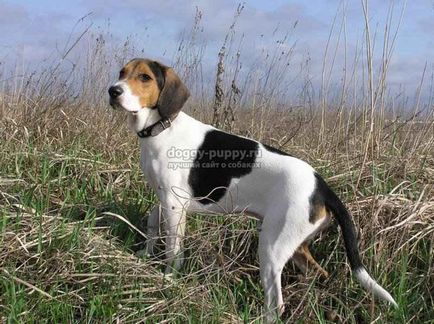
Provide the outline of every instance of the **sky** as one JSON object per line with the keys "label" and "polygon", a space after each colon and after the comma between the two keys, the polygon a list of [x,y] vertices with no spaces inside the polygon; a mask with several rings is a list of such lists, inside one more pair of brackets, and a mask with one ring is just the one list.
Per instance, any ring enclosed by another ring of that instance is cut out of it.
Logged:
{"label": "sky", "polygon": [[[154,57],[168,64],[173,62],[180,39],[191,30],[197,9],[202,13],[200,39],[206,45],[203,56],[207,68],[215,67],[218,51],[232,22],[239,1],[229,0],[195,0],[191,1],[171,0],[124,0],[87,0],[67,1],[45,0],[0,0],[0,63],[21,63],[30,67],[39,64],[48,57],[59,56],[71,34],[73,39],[89,26],[91,33],[97,34],[101,32],[108,34],[113,47],[121,47],[128,37],[135,47],[142,50],[143,56]],[[241,40],[242,56],[246,63],[251,62],[265,50],[275,47],[276,42],[288,34],[287,50],[295,43],[294,60],[301,62],[309,57],[311,74],[318,83],[322,72],[324,55],[329,36],[331,47],[337,46],[336,55],[337,66],[341,68],[345,53],[350,58],[363,39],[364,21],[361,1],[314,0],[310,1],[296,0],[254,0],[244,2],[244,8],[236,23],[237,42]],[[433,70],[434,56],[434,0],[411,0],[405,1],[371,0],[369,4],[370,27],[375,43],[375,64],[379,64],[384,28],[389,8],[394,5],[392,32],[398,24],[402,7],[406,5],[390,65],[389,82],[393,85],[411,90],[416,89],[426,64],[429,72]],[[346,48],[342,36],[338,38],[345,11]],[[331,63],[333,50],[329,47],[327,60]]]}

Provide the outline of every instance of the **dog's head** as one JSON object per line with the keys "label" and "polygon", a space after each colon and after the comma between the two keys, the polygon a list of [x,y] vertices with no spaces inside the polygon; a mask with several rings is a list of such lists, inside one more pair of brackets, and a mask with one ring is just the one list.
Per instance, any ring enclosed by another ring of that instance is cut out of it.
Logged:
{"label": "dog's head", "polygon": [[122,68],[119,75],[119,80],[112,86],[108,90],[110,97],[110,105],[114,108],[121,108],[132,113],[137,113],[143,109],[158,109],[158,112],[161,117],[173,117],[180,111],[190,95],[188,90],[173,69],[158,62],[147,59],[133,59]]}

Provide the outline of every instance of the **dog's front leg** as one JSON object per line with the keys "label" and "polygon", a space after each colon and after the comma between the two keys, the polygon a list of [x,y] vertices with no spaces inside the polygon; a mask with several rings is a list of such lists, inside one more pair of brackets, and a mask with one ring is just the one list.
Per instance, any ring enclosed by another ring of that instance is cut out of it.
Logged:
{"label": "dog's front leg", "polygon": [[147,236],[148,238],[146,242],[146,254],[148,257],[153,255],[154,253],[154,248],[157,240],[159,236],[160,224],[160,205],[155,205],[157,206],[154,206],[151,212],[148,217],[147,224]]}
{"label": "dog's front leg", "polygon": [[186,215],[186,211],[184,207],[177,207],[170,204],[163,206],[163,213],[165,236],[165,252],[166,260],[167,264],[165,272],[167,274],[171,273],[174,270],[178,270],[182,265],[183,261],[181,249],[181,241],[184,236],[185,232]]}

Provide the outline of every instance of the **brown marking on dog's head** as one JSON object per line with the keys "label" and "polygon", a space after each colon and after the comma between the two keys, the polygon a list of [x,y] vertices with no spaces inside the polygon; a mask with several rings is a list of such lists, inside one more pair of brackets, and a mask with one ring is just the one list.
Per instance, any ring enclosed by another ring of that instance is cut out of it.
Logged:
{"label": "brown marking on dog's head", "polygon": [[151,67],[152,61],[145,59],[133,59],[124,66],[120,71],[119,80],[123,81],[127,84],[133,95],[139,97],[139,102],[142,108],[152,108],[156,107],[161,91],[159,83],[159,78],[158,71],[154,71]]}
{"label": "brown marking on dog's head", "polygon": [[170,117],[175,115],[179,112],[190,95],[188,90],[173,69],[158,62],[147,59],[133,59],[124,66],[120,71],[119,80],[126,82],[133,95],[138,96],[141,108],[158,108],[161,117]]}

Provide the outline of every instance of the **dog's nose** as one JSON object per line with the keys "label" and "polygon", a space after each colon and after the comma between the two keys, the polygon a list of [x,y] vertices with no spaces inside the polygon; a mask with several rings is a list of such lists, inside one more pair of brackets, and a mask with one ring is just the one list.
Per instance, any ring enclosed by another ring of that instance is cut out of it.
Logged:
{"label": "dog's nose", "polygon": [[111,98],[115,99],[116,98],[120,96],[123,92],[123,91],[122,87],[118,86],[111,86],[108,91]]}

